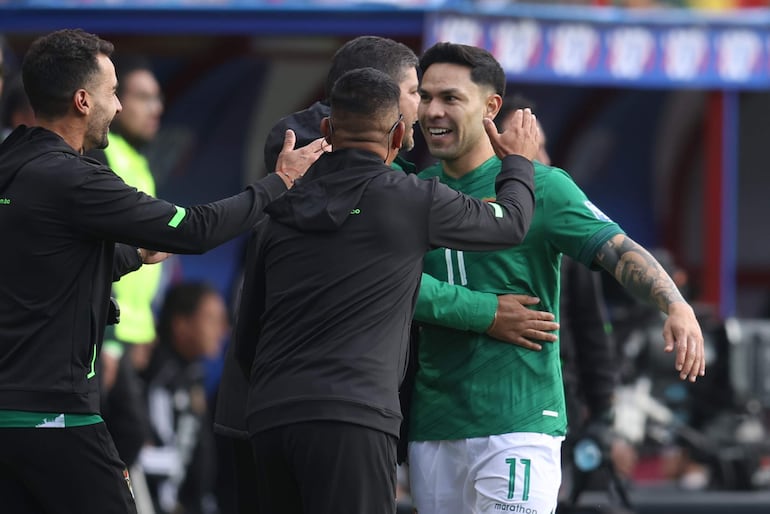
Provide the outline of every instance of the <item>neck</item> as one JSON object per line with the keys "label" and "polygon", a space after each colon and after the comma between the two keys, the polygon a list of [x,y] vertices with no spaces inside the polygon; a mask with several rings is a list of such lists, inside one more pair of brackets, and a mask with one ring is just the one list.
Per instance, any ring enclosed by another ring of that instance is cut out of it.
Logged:
{"label": "neck", "polygon": [[334,139],[332,143],[332,147],[335,151],[343,149],[357,149],[366,151],[378,155],[386,164],[390,165],[398,153],[398,149],[391,149],[390,155],[389,155],[386,147],[381,143],[369,141],[360,141],[340,140]]}
{"label": "neck", "polygon": [[89,149],[84,149],[85,139],[84,137],[85,133],[84,127],[79,123],[67,117],[55,119],[45,119],[37,117],[37,125],[53,132],[60,136],[65,142],[77,152],[82,154]]}
{"label": "neck", "polygon": [[485,134],[483,140],[479,141],[471,150],[453,159],[448,159],[442,160],[442,165],[445,172],[448,176],[456,179],[466,175],[477,168],[493,156],[495,155],[494,149]]}

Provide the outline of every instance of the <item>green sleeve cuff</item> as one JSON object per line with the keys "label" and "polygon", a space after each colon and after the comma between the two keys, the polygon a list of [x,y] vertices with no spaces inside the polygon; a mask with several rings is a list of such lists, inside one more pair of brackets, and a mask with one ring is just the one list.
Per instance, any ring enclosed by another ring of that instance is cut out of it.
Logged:
{"label": "green sleeve cuff", "polygon": [[496,294],[471,291],[476,299],[477,313],[472,319],[472,323],[469,329],[474,332],[481,333],[485,333],[492,323],[498,307],[498,299]]}

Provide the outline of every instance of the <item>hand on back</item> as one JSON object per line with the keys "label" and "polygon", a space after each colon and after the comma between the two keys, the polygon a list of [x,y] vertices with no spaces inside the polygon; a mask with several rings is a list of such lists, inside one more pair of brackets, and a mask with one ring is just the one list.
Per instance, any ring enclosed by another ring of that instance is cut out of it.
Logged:
{"label": "hand on back", "polygon": [[559,328],[558,324],[553,321],[555,317],[552,313],[530,309],[525,305],[534,305],[540,302],[538,298],[522,295],[507,294],[498,296],[498,308],[493,322],[486,332],[490,336],[501,341],[537,351],[542,349],[541,342],[554,342],[557,338],[553,332]]}

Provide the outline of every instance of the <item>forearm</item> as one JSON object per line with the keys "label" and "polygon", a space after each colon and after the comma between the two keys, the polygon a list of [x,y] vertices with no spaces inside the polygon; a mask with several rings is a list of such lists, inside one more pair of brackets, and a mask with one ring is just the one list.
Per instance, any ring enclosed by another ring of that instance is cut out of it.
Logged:
{"label": "forearm", "polygon": [[436,325],[459,330],[483,333],[491,324],[497,309],[497,298],[496,294],[474,291],[466,288],[441,281],[423,272],[414,318],[417,322]]}
{"label": "forearm", "polygon": [[432,205],[428,216],[429,224],[428,229],[430,246],[472,251],[491,251],[507,248],[521,243],[529,228],[534,208],[531,162],[518,156],[511,156],[504,160],[502,170],[496,180],[497,196],[495,202],[489,202],[464,195],[439,182],[432,182],[434,188]]}
{"label": "forearm", "polygon": [[674,303],[685,301],[676,285],[660,264],[650,253],[626,235],[618,234],[605,243],[599,251],[596,257],[596,262],[610,273],[630,293],[636,298],[656,306],[664,313],[668,314],[670,306]]}

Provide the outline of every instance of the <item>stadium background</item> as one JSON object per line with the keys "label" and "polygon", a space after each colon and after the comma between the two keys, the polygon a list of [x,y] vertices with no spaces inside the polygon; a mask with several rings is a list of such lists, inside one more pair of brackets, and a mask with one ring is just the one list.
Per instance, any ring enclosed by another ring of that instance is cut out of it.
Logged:
{"label": "stadium background", "polygon": [[[182,205],[210,201],[239,191],[245,183],[264,174],[262,146],[265,134],[276,120],[321,98],[329,59],[342,42],[361,34],[377,34],[402,41],[418,52],[439,39],[485,46],[505,65],[511,91],[519,91],[537,102],[537,114],[546,129],[553,161],[568,170],[596,204],[645,247],[666,247],[689,274],[695,301],[712,306],[722,318],[749,320],[770,318],[770,239],[766,236],[770,185],[765,146],[770,128],[770,10],[766,1],[724,1],[614,2],[610,0],[518,3],[499,0],[394,0],[351,2],[339,0],[160,0],[156,1],[88,0],[0,0],[0,33],[5,37],[6,65],[16,70],[27,46],[38,35],[57,28],[80,27],[113,41],[121,53],[141,53],[153,61],[167,101],[160,135],[150,149],[151,165],[157,176],[159,196]],[[243,238],[200,256],[178,258],[177,274],[187,279],[206,278],[231,299],[238,277]],[[647,502],[668,502],[660,512],[677,512],[698,505],[698,512],[763,512],[757,505],[770,505],[770,496],[762,490],[710,498],[658,497]],[[419,141],[414,159],[425,165],[430,160]]]}

